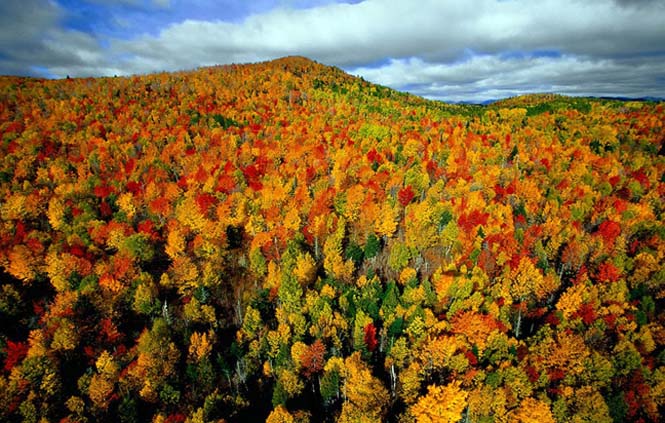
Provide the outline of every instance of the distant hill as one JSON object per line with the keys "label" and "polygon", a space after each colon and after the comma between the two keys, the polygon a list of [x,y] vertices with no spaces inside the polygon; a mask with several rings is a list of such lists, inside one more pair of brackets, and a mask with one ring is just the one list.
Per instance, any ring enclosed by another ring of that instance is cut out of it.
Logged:
{"label": "distant hill", "polygon": [[499,107],[518,107],[521,103],[523,106],[539,104],[550,102],[563,102],[578,99],[586,99],[591,101],[596,100],[606,100],[624,102],[664,102],[665,98],[657,97],[643,97],[639,98],[623,97],[609,97],[605,96],[597,97],[569,96],[551,93],[539,93],[535,94],[527,94],[500,99],[490,99],[479,102],[469,102],[461,101],[453,104],[465,104],[486,106],[495,105]]}

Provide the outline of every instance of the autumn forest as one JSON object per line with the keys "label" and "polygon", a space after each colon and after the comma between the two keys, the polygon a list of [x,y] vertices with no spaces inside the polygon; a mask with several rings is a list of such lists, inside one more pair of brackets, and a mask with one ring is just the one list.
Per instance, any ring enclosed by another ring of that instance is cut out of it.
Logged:
{"label": "autumn forest", "polygon": [[665,103],[566,97],[548,94],[510,98],[486,106],[445,104],[398,92],[298,56],[268,62],[129,77],[48,80],[0,76],[0,421],[35,423],[369,422],[658,422],[665,413]]}

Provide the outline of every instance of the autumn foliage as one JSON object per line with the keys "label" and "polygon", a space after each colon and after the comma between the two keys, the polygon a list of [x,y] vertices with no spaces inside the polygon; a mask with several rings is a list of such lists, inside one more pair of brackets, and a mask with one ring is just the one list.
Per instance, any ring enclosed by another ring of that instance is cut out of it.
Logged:
{"label": "autumn foliage", "polygon": [[664,173],[665,108],[662,103],[613,101],[544,95],[508,99],[488,106],[448,105],[396,92],[303,58],[294,57],[268,62],[121,78],[47,80],[0,77],[0,421],[240,422],[244,421],[439,422],[584,422],[660,421],[665,413],[665,286]]}

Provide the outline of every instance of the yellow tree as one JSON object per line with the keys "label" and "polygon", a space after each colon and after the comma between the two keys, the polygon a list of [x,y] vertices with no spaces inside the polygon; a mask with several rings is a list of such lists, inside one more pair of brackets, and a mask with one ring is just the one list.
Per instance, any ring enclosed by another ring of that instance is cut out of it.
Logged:
{"label": "yellow tree", "polygon": [[[527,306],[531,301],[535,300],[538,293],[543,291],[544,279],[542,274],[539,269],[535,266],[530,258],[526,257],[522,257],[517,268],[510,272],[507,278],[504,278],[503,290],[507,295],[503,296],[512,299],[521,303],[525,301]],[[522,318],[522,307],[519,307],[514,329],[516,339],[520,337]]]}
{"label": "yellow tree", "polygon": [[354,269],[354,262],[350,259],[344,260],[342,253],[342,244],[345,233],[345,218],[340,218],[337,224],[337,228],[334,233],[327,238],[324,244],[324,267],[327,273],[337,279],[347,281],[351,279]]}
{"label": "yellow tree", "polygon": [[388,204],[384,204],[382,208],[379,211],[379,215],[375,223],[374,229],[377,235],[385,237],[391,237],[397,228],[398,210]]}
{"label": "yellow tree", "polygon": [[293,270],[294,274],[301,285],[305,286],[311,282],[316,275],[316,263],[309,253],[299,253],[296,259],[296,263]]}
{"label": "yellow tree", "polygon": [[429,385],[427,394],[419,399],[410,409],[411,414],[413,415],[418,423],[454,423],[460,420],[463,412],[467,405],[468,392],[460,389],[460,382],[454,382],[445,386]]}
{"label": "yellow tree", "polygon": [[555,423],[555,421],[550,410],[550,407],[545,403],[539,400],[530,397],[523,400],[517,410],[511,418],[517,423]]}
{"label": "yellow tree", "polygon": [[95,406],[101,409],[106,409],[108,406],[109,398],[112,394],[119,370],[119,366],[108,351],[103,351],[96,362],[97,373],[92,376],[88,392],[89,397]]}
{"label": "yellow tree", "polygon": [[294,418],[292,414],[282,405],[278,405],[275,409],[272,410],[265,423],[294,423]]}
{"label": "yellow tree", "polygon": [[161,318],[155,320],[150,331],[146,330],[139,336],[137,348],[138,355],[136,360],[136,364],[131,366],[127,376],[140,387],[139,395],[148,402],[158,402],[158,390],[167,378],[174,374],[180,356],[180,352],[175,344],[170,341],[169,331],[167,322]]}
{"label": "yellow tree", "polygon": [[389,398],[388,392],[379,379],[372,375],[369,368],[362,360],[359,352],[356,352],[344,360],[344,381],[343,390],[346,400],[343,405],[341,414],[338,422],[342,423],[361,422],[380,422],[385,413]]}

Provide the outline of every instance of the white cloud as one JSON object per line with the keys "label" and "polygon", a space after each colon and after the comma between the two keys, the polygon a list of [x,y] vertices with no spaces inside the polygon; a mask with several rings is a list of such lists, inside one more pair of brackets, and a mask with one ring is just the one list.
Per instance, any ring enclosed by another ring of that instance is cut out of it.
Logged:
{"label": "white cloud", "polygon": [[35,68],[45,68],[51,75],[64,76],[68,74],[98,74],[106,70],[109,64],[98,42],[90,35],[82,32],[62,29],[58,24],[64,12],[54,3],[37,0],[25,0],[17,1],[10,0],[0,3],[0,70],[0,74],[36,74]]}
{"label": "white cloud", "polygon": [[[321,0],[305,2],[298,0],[282,0],[276,8],[249,16],[238,22],[186,20],[161,29],[158,33],[138,35],[127,40],[110,40],[111,49],[103,52],[100,47],[72,36],[75,49],[70,68],[59,60],[68,57],[63,50],[58,52],[57,66],[50,57],[41,64],[57,75],[99,75],[122,68],[124,74],[190,68],[212,64],[264,60],[292,54],[303,55],[362,74],[365,78],[398,88],[416,86],[420,93],[442,98],[450,87],[457,87],[458,97],[466,94],[473,87],[470,95],[479,96],[505,91],[512,87],[531,89],[562,87],[573,92],[573,86],[599,86],[596,79],[599,74],[606,78],[605,89],[614,85],[619,94],[644,90],[643,85],[650,84],[650,95],[664,95],[662,84],[665,74],[655,64],[665,68],[665,32],[662,28],[665,17],[665,2],[652,0],[554,0],[528,1],[468,0],[464,2],[437,0],[368,0],[353,4],[336,4]],[[644,76],[645,84],[627,83],[633,79],[631,73],[648,72]],[[532,52],[559,52],[561,57],[528,57]],[[388,57],[394,60],[380,68],[368,68],[367,63],[385,62]]]}
{"label": "white cloud", "polygon": [[197,51],[218,53],[217,61],[225,61],[252,52],[255,56],[270,57],[294,53],[309,55],[326,62],[347,66],[354,66],[388,57],[401,58],[413,56],[448,61],[455,59],[469,49],[481,53],[496,53],[506,50],[522,50],[557,49],[568,53],[609,57],[626,53],[661,51],[665,42],[665,33],[662,29],[665,7],[663,3],[653,2],[639,8],[620,7],[609,1],[544,0],[539,2],[525,1],[498,2],[494,0],[478,0],[463,2],[422,0],[418,1],[369,0],[356,4],[335,4],[301,10],[279,8],[264,14],[252,16],[240,23],[187,21],[167,27],[157,36],[145,36],[117,46],[137,54],[170,60],[159,50],[188,52],[193,61],[201,58]]}
{"label": "white cloud", "polygon": [[503,58],[491,55],[473,57],[466,61],[449,64],[429,63],[417,58],[392,60],[384,66],[371,68],[361,67],[349,70],[350,72],[380,84],[406,90],[428,98],[451,101],[481,101],[517,95],[523,93],[552,92],[573,95],[621,96],[640,97],[654,95],[653,87],[658,85],[658,78],[663,76],[662,60],[657,59],[645,60],[637,66],[634,62],[611,59],[596,59],[572,56],[550,57],[513,57]]}
{"label": "white cloud", "polygon": [[[253,61],[291,54],[300,54],[343,67],[374,81],[397,88],[408,88],[419,94],[452,100],[478,100],[497,94],[509,95],[523,91],[561,91],[577,93],[582,85],[603,89],[598,95],[654,95],[664,71],[655,66],[644,69],[621,63],[627,57],[656,55],[656,59],[643,58],[640,62],[661,62],[665,36],[662,26],[665,10],[661,2],[642,2],[638,7],[618,5],[611,1],[565,1],[545,0],[540,2],[479,0],[466,2],[438,1],[394,1],[368,0],[358,4],[335,4],[302,10],[280,8],[264,14],[254,15],[239,23],[188,21],[168,27],[155,36],[147,36],[114,45],[117,50],[130,52],[137,59],[129,63],[133,72],[192,67],[205,64]],[[511,52],[559,51],[563,57],[510,58]],[[635,72],[649,71],[639,87],[627,82]],[[389,65],[378,68],[366,68],[362,64],[382,61],[387,57],[393,58]],[[605,75],[611,83],[603,85],[596,82],[597,75]]]}

